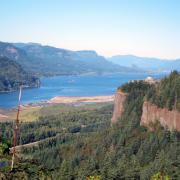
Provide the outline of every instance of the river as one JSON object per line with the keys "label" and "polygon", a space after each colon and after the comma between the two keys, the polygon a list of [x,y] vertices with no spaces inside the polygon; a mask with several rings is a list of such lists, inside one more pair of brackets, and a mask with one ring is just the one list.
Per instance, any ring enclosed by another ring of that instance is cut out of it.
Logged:
{"label": "river", "polygon": [[[117,88],[118,87],[126,82],[130,81],[131,80],[137,80],[144,79],[149,75],[147,74],[120,73],[118,74],[113,74],[92,76],[63,76],[47,77],[41,78],[41,87],[39,88],[25,89],[23,90],[22,99],[22,104],[26,104],[38,102],[47,100],[56,96],[91,96],[106,95],[110,95],[114,94]],[[17,92],[0,93],[0,108],[11,108],[16,107],[17,103],[18,96],[18,92],[16,91]],[[162,78],[166,74],[157,74],[151,76],[156,79],[158,78]]]}

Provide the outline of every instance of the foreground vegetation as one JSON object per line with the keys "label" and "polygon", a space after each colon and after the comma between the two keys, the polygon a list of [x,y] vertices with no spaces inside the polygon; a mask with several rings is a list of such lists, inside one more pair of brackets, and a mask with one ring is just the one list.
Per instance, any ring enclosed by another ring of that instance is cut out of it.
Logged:
{"label": "foreground vegetation", "polygon": [[[145,128],[140,126],[140,119],[142,112],[142,106],[145,99],[153,100],[160,95],[161,99],[164,104],[161,104],[162,107],[175,108],[174,104],[179,104],[179,99],[173,96],[179,96],[179,88],[176,89],[172,96],[161,95],[166,92],[171,92],[174,86],[176,87],[179,82],[179,74],[175,71],[169,78],[165,78],[160,84],[151,85],[141,81],[137,81],[126,84],[120,88],[129,95],[125,103],[125,110],[122,116],[116,125],[111,126],[110,121],[112,114],[113,108],[112,104],[89,105],[78,107],[66,106],[65,108],[58,106],[45,107],[41,109],[41,115],[36,122],[25,122],[21,124],[19,143],[24,144],[36,141],[40,141],[34,146],[26,146],[19,148],[17,161],[14,171],[10,172],[7,166],[1,169],[1,174],[4,178],[25,177],[30,179],[43,178],[68,180],[71,179],[86,179],[90,178],[103,179],[147,179],[165,177],[168,179],[180,179],[180,133],[175,131],[171,132],[161,127],[160,124],[154,124],[154,131],[152,132]],[[12,135],[11,129],[13,123],[7,122],[0,124],[0,134],[3,139],[11,139]],[[8,161],[8,154],[5,149],[1,151],[1,157]],[[171,98],[177,101],[172,103]],[[7,145],[9,143],[3,142]]]}

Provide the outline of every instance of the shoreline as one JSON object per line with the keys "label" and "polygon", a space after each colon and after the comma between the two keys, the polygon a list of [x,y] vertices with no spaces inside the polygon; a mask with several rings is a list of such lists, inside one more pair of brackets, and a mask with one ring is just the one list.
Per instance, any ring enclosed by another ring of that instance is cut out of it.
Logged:
{"label": "shoreline", "polygon": [[[48,100],[40,101],[32,103],[25,104],[21,105],[21,109],[32,108],[40,107],[48,105],[58,104],[75,105],[93,103],[109,102],[113,102],[114,100],[114,95],[101,95],[97,96],[56,96]],[[9,110],[16,109],[16,108],[17,107],[9,109]]]}
{"label": "shoreline", "polygon": [[106,102],[110,102],[114,100],[114,95],[105,95],[103,96],[56,96],[47,101],[47,104],[69,104],[90,103],[95,103]]}
{"label": "shoreline", "polygon": [[[43,108],[41,107],[46,106],[61,104],[68,105],[72,105],[76,106],[85,104],[98,103],[113,102],[114,100],[114,95],[102,95],[98,96],[56,96],[50,99],[45,101],[41,101],[33,103],[29,103],[27,104],[21,105],[21,111],[29,109]],[[9,113],[16,112],[17,110],[17,108],[4,109],[0,107],[0,121],[2,121],[8,119],[9,115]]]}

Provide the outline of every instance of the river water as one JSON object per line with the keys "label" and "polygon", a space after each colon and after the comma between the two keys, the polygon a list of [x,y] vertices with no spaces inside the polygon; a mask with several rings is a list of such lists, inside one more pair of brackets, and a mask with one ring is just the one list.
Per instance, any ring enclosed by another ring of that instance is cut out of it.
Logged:
{"label": "river water", "polygon": [[[22,99],[22,104],[34,103],[36,102],[43,101],[47,100],[56,96],[91,96],[106,95],[110,95],[114,94],[117,88],[118,87],[127,82],[131,80],[137,80],[144,79],[149,75],[147,74],[120,73],[118,74],[113,74],[92,76],[63,76],[47,77],[41,78],[41,87],[39,88],[25,89],[23,90]],[[0,94],[0,108],[11,108],[16,107],[18,98],[18,92],[16,91],[17,92],[1,93]],[[161,78],[166,75],[164,74],[157,74],[151,76],[156,79]]]}

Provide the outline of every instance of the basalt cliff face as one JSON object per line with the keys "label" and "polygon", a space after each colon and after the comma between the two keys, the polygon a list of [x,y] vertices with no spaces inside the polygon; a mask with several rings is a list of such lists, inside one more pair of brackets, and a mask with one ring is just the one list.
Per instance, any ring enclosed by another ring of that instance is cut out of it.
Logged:
{"label": "basalt cliff face", "polygon": [[119,117],[121,117],[121,116],[124,111],[124,103],[126,99],[126,94],[119,90],[118,90],[115,95],[114,102],[114,108],[113,115],[111,121],[111,123],[116,123]]}
{"label": "basalt cliff face", "polygon": [[[180,112],[176,110],[173,110],[171,111],[166,108],[160,108],[153,104],[147,101],[143,102],[142,113],[140,124],[142,126],[148,127],[150,130],[154,130],[152,128],[152,124],[155,124],[157,120],[164,128],[166,128],[170,130],[175,130],[180,131]],[[112,124],[116,123],[121,116],[124,111],[124,105],[127,95],[121,91],[119,90],[118,90],[115,95],[114,104],[114,108],[113,115],[111,121]]]}
{"label": "basalt cliff face", "polygon": [[145,101],[143,105],[143,110],[141,118],[141,125],[147,127],[151,128],[151,124],[155,124],[157,120],[164,128],[166,128],[170,130],[175,130],[180,131],[180,112],[176,111],[178,110],[173,110],[171,111],[166,108],[160,108],[153,104],[147,101]]}

